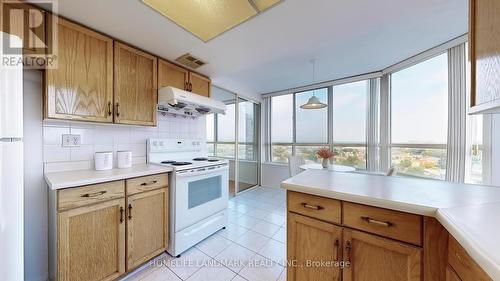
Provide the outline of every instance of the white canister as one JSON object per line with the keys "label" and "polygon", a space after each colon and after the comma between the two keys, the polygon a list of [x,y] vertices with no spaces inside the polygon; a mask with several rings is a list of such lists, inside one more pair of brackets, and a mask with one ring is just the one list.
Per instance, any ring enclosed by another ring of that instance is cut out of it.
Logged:
{"label": "white canister", "polygon": [[109,170],[113,168],[113,154],[110,150],[105,152],[95,152],[94,158],[95,162],[95,170]]}
{"label": "white canister", "polygon": [[117,154],[117,160],[118,162],[117,167],[120,168],[130,168],[132,165],[132,152],[130,151],[118,151]]}

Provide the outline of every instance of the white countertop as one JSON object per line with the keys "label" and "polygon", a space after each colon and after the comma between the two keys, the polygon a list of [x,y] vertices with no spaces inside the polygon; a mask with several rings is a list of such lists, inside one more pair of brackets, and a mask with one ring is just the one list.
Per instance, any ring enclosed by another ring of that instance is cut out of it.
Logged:
{"label": "white countertop", "polygon": [[170,167],[152,164],[138,164],[126,169],[115,169],[103,171],[87,170],[68,171],[48,173],[45,174],[45,180],[51,190],[55,190],[65,188],[74,187],[93,184],[124,179],[149,175],[167,172],[174,170]]}
{"label": "white countertop", "polygon": [[307,170],[281,183],[283,188],[289,190],[379,207],[428,216],[436,217],[443,225],[457,240],[478,264],[495,280],[500,280],[500,243],[498,243],[500,235],[500,187],[456,184],[439,181],[352,173],[343,173],[319,170]]}
{"label": "white countertop", "polygon": [[485,204],[458,207],[443,209],[439,209],[435,216],[448,231],[462,246],[493,280],[500,280],[500,203],[489,203]]}

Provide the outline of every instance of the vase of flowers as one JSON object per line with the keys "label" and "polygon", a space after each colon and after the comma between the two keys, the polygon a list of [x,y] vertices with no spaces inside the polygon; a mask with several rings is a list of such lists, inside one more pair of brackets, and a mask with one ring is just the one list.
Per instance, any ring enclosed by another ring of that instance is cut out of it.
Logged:
{"label": "vase of flowers", "polygon": [[326,169],[329,168],[330,164],[330,158],[333,158],[333,151],[328,147],[322,147],[316,153],[318,158],[322,160],[322,167]]}

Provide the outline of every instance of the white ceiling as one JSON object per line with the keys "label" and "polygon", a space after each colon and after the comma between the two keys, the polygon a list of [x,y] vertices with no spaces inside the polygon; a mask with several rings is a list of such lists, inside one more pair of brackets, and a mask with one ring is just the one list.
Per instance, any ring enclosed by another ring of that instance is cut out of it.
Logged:
{"label": "white ceiling", "polygon": [[204,43],[186,31],[137,0],[59,0],[59,14],[69,18],[170,60],[188,52],[209,62],[198,71],[211,77],[216,85],[254,98],[263,93],[309,84],[312,80],[310,58],[316,58],[316,82],[330,80],[380,70],[395,63],[459,36],[467,32],[467,0],[287,0],[262,14],[208,42]]}

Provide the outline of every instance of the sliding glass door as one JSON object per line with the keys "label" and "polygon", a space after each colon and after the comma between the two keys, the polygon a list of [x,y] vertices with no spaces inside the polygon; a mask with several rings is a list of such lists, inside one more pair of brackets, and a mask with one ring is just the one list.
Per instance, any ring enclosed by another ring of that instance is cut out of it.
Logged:
{"label": "sliding glass door", "polygon": [[258,185],[260,180],[260,148],[259,143],[260,137],[259,132],[260,118],[260,104],[243,98],[238,97],[238,95],[214,86],[212,89],[212,98],[224,102],[227,107],[226,114],[211,114],[206,116],[207,124],[207,145],[208,155],[219,158],[227,159],[229,163],[229,195],[233,196],[238,193]]}
{"label": "sliding glass door", "polygon": [[259,120],[259,104],[240,98],[239,97],[238,104],[238,160],[237,171],[238,176],[237,193],[255,186],[259,184],[259,173],[260,167],[259,162],[259,132],[258,128]]}

